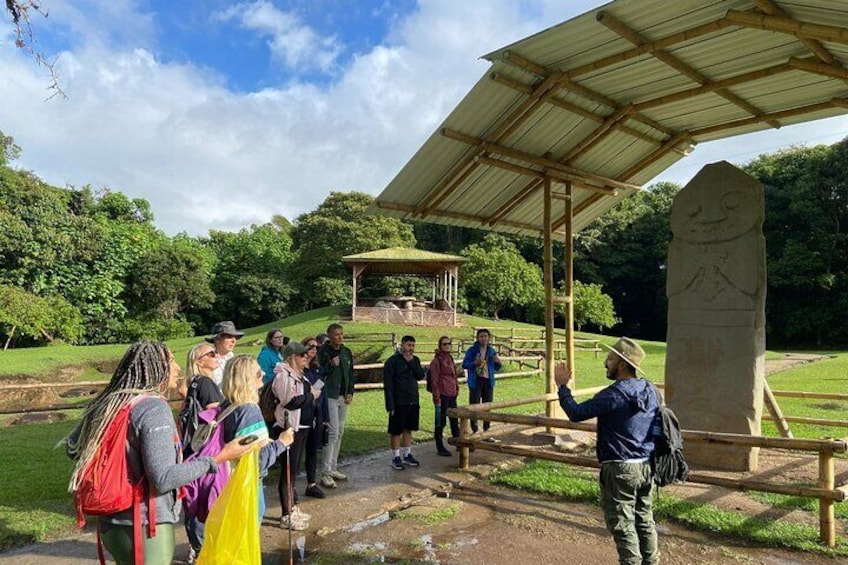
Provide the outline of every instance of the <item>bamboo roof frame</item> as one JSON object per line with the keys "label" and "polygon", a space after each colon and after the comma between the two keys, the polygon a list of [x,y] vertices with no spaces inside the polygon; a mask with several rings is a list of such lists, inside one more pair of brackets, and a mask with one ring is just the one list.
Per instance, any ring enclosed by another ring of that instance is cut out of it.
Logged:
{"label": "bamboo roof frame", "polygon": [[[835,0],[675,0],[618,0],[485,56],[494,65],[377,198],[371,210],[398,217],[543,237],[545,302],[546,358],[553,360],[553,321],[552,240],[555,233],[565,242],[565,285],[567,368],[574,376],[573,292],[573,235],[690,151],[696,143],[848,112],[848,4]],[[546,363],[546,393],[553,399],[555,363]],[[565,210],[559,218],[553,219],[552,200],[562,200]],[[774,77],[793,82],[791,88],[774,89]],[[547,417],[557,414],[556,400],[546,402]],[[565,191],[553,191],[553,182],[565,185]]]}
{"label": "bamboo roof frame", "polygon": [[[816,10],[799,17],[792,14],[804,10],[793,0],[721,0],[710,3],[680,0],[681,8],[667,8],[656,0],[617,1],[486,56],[495,66],[465,98],[479,101],[476,90],[503,87],[507,102],[480,111],[459,106],[378,198],[372,208],[397,217],[542,236],[541,200],[545,178],[574,187],[573,213],[576,232],[639,188],[642,183],[687,154],[697,142],[848,112],[848,10],[836,0],[814,0]],[[714,61],[701,65],[696,63],[716,43],[742,32],[752,33],[751,62],[742,71],[713,76]],[[659,89],[656,96],[621,96],[629,84],[611,90],[596,86],[606,74],[615,75],[632,67],[648,68],[674,87]],[[463,146],[457,159],[443,159],[413,191],[402,185],[410,164],[427,157],[429,146],[435,146],[443,139]],[[767,104],[760,103],[769,80],[801,73],[821,78],[836,95],[823,99],[813,93],[819,83],[804,85]],[[605,29],[619,41],[590,39],[577,65],[570,65],[571,53],[555,53],[555,41],[573,29],[577,35]],[[681,105],[693,114],[710,111],[718,100],[726,104],[725,114],[682,128],[662,118],[663,111]],[[543,129],[553,109],[571,117],[566,135],[547,132],[547,140],[535,141],[535,131]],[[775,36],[797,42],[790,54],[764,66],[762,54]],[[624,145],[626,164],[611,172],[603,167],[615,159],[611,148]],[[659,13],[641,26],[635,20],[641,3]],[[552,221],[552,229],[562,236],[566,220],[562,215]],[[482,201],[491,194],[491,206],[473,208],[468,201]],[[556,63],[534,60],[533,52],[544,54]],[[476,130],[454,124],[477,121]],[[670,29],[664,15],[681,25]]]}

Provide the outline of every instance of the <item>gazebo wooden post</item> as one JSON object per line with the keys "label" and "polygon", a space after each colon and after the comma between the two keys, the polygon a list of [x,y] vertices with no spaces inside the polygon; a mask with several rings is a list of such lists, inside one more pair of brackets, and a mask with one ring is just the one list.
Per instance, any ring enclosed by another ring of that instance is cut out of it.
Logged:
{"label": "gazebo wooden post", "polygon": [[458,275],[459,267],[455,265],[454,270],[454,296],[453,302],[451,306],[453,314],[453,325],[456,326],[457,324],[457,312],[458,290]]}
{"label": "gazebo wooden post", "polygon": [[352,321],[356,321],[357,296],[358,292],[358,286],[357,282],[358,278],[364,269],[363,265],[354,264],[352,271],[353,278],[352,283],[353,296],[352,303]]}
{"label": "gazebo wooden post", "polygon": [[[554,348],[554,319],[553,296],[553,263],[552,240],[552,185],[550,177],[545,177],[544,182],[543,213],[543,257],[545,341],[546,393],[554,393],[556,387],[554,379],[555,371]],[[546,417],[555,417],[555,401],[551,400],[545,403]],[[550,434],[554,433],[554,428],[546,427],[546,433]]]}
{"label": "gazebo wooden post", "polygon": [[571,374],[573,380],[570,385],[573,389],[576,385],[576,372],[574,360],[574,317],[573,294],[573,213],[572,198],[573,190],[572,185],[569,181],[565,186],[567,197],[565,201],[565,275],[566,335],[566,341],[567,367]]}

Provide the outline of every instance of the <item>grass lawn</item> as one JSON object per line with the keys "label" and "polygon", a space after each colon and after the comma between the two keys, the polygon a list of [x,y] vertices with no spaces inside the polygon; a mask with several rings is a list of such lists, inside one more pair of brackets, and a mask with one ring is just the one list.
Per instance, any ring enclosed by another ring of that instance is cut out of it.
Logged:
{"label": "grass lawn", "polygon": [[[9,547],[60,535],[73,530],[71,502],[66,488],[72,464],[62,450],[53,450],[54,445],[77,423],[79,412],[69,411],[67,420],[58,423],[0,427],[0,494],[0,551]],[[125,349],[125,344],[88,347],[56,346],[0,352],[0,379],[37,378],[51,383],[65,367],[78,367],[83,370],[75,378],[79,380],[107,380],[110,374],[106,367],[115,365]],[[386,421],[382,390],[358,392],[350,410],[341,457],[387,448]],[[848,391],[848,354],[842,351],[829,360],[803,366],[772,376],[769,380],[773,389],[837,392]],[[248,329],[236,349],[237,353],[257,354],[268,330],[276,325],[294,339],[316,335],[339,318],[339,308],[328,307],[288,318],[279,323]],[[497,334],[499,328],[518,327],[537,328],[531,325],[463,316],[465,328],[410,328],[377,324],[344,324],[347,335],[370,333],[411,333],[421,342],[434,342],[445,332],[456,340],[473,341],[473,326],[489,327]],[[602,353],[578,352],[576,358],[578,388],[587,388],[606,384]],[[495,390],[495,400],[515,399],[544,393],[544,385],[538,376],[500,380]],[[826,402],[782,399],[781,405],[786,415],[843,418],[844,408]],[[664,373],[665,343],[640,341],[648,354],[643,366],[650,380],[661,381]],[[421,430],[414,435],[416,442],[432,440],[433,407],[422,388]],[[792,424],[793,432],[799,437],[845,436],[845,430]],[[355,354],[384,359],[390,352],[388,346],[352,343]],[[168,342],[178,359],[184,359],[187,352],[201,338],[187,338]],[[541,404],[509,408],[514,413],[535,413],[542,410]],[[435,345],[418,347],[418,355],[424,360],[429,360]],[[595,338],[611,345],[617,338],[580,333],[579,337]],[[764,422],[764,432],[774,434],[774,427]],[[460,399],[461,404],[467,399],[463,388]]]}

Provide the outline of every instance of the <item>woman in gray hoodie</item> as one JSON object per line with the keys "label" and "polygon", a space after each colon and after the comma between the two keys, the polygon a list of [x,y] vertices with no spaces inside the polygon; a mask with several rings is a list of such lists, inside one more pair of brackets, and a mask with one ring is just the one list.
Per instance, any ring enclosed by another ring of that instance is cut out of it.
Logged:
{"label": "woman in gray hoodie", "polygon": [[[117,367],[109,384],[87,407],[78,426],[67,438],[68,454],[77,461],[70,482],[69,491],[76,492],[86,468],[97,452],[106,430],[114,418],[123,408],[130,406],[126,456],[131,480],[135,483],[146,476],[145,497],[141,504],[142,526],[148,526],[147,499],[153,498],[155,506],[155,535],[151,536],[149,528],[144,527],[143,554],[146,565],[166,565],[172,562],[174,550],[174,524],[178,523],[181,504],[176,500],[179,488],[206,473],[215,472],[219,464],[239,457],[255,446],[240,444],[238,440],[230,441],[216,456],[205,457],[184,463],[172,411],[163,397],[168,388],[175,388],[179,369],[173,355],[163,342],[142,341],[130,346]],[[100,518],[98,525],[105,547],[119,565],[132,564],[134,559],[133,528],[133,511],[129,508]]]}

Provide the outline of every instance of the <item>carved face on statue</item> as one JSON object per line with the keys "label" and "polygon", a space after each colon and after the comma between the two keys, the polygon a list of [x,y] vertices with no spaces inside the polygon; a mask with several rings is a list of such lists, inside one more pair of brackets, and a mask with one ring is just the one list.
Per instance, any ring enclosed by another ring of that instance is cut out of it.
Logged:
{"label": "carved face on statue", "polygon": [[675,197],[672,209],[671,226],[675,238],[694,243],[709,243],[733,240],[762,225],[763,195],[762,187],[755,179],[728,163],[722,161],[707,166]]}

